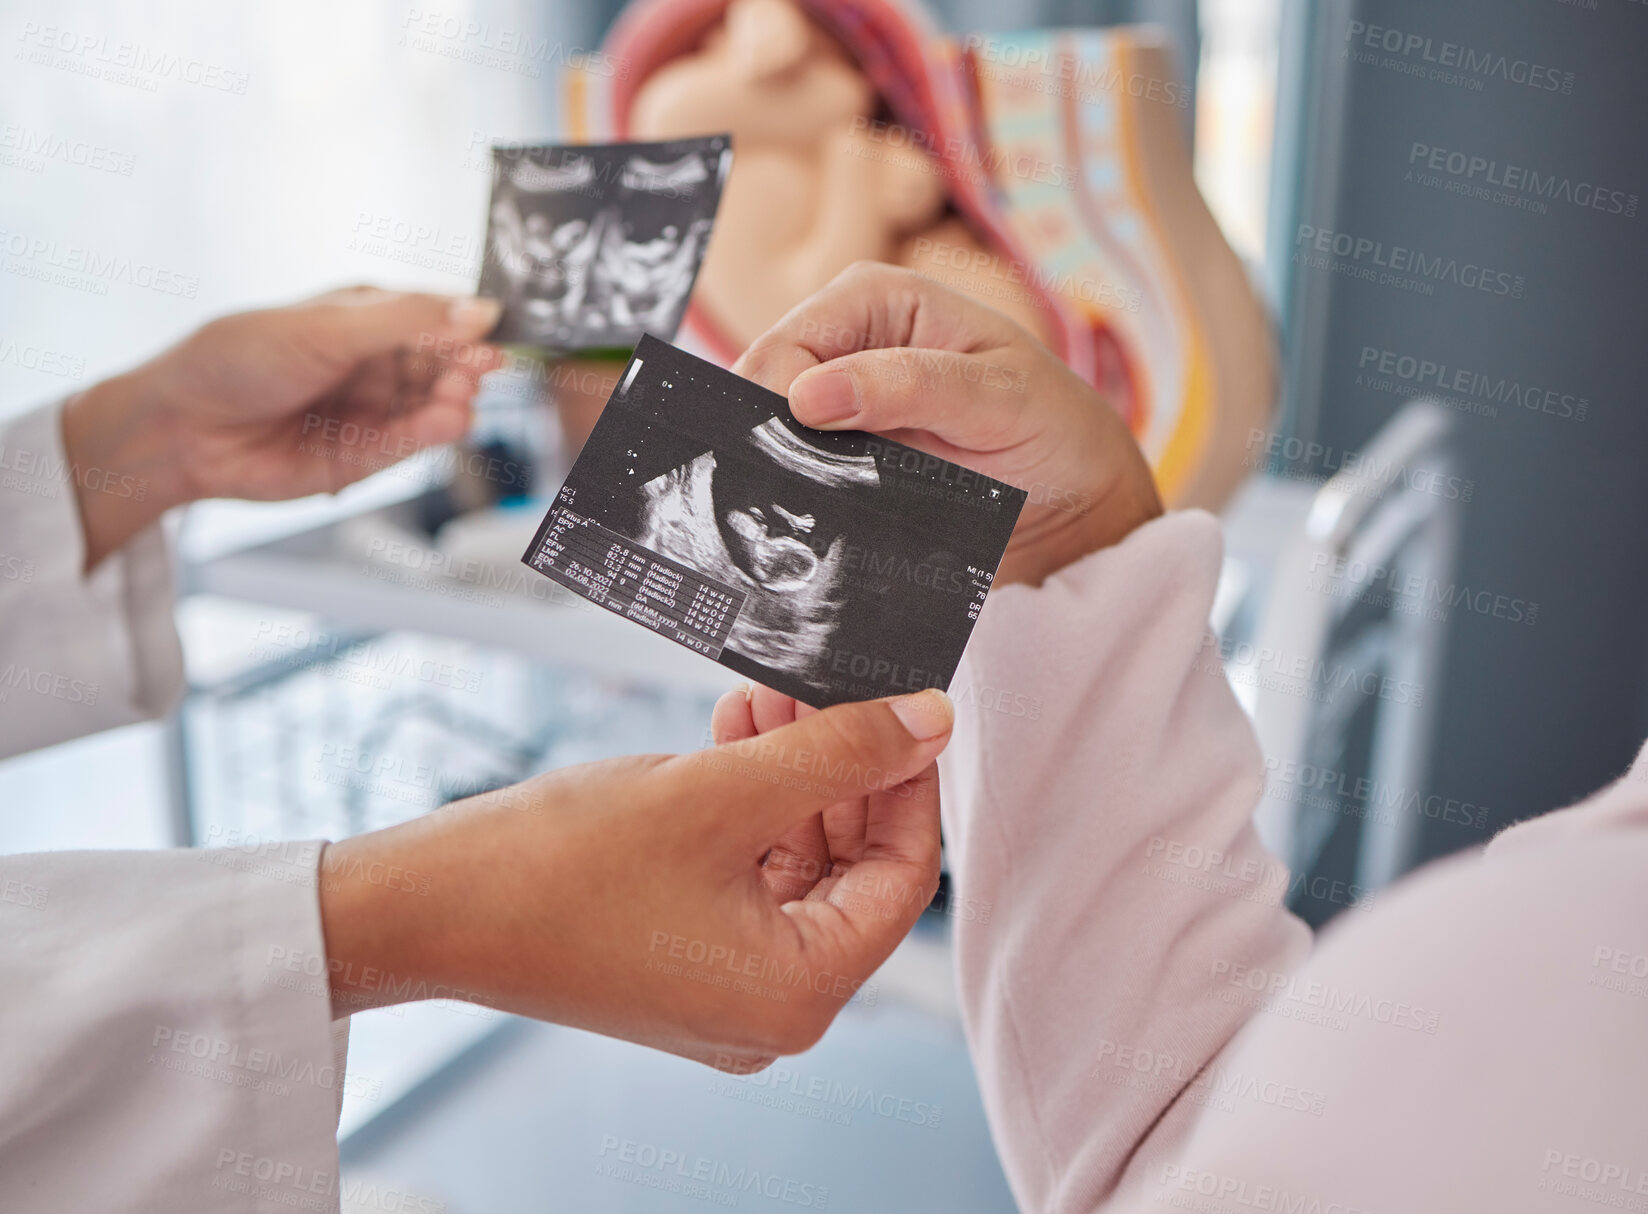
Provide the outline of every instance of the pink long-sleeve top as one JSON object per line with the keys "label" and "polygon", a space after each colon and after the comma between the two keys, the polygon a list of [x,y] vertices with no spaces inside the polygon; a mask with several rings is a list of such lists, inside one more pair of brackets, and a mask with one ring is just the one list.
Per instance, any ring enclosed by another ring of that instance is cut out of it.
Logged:
{"label": "pink long-sleeve top", "polygon": [[1042,1214],[1170,1208],[1213,1214],[1410,1214],[1414,1212],[1648,1210],[1648,761],[1585,804],[1508,829],[1484,849],[1436,864],[1374,898],[1338,891],[1348,908],[1318,942],[1281,904],[1293,878],[1261,845],[1250,822],[1266,766],[1205,633],[1222,556],[1218,523],[1203,513],[1160,518],[1036,587],[1009,587],[992,594],[952,691],[958,707],[957,737],[941,761],[950,865],[968,913],[955,921],[962,1011],[993,1133],[1020,1208]]}

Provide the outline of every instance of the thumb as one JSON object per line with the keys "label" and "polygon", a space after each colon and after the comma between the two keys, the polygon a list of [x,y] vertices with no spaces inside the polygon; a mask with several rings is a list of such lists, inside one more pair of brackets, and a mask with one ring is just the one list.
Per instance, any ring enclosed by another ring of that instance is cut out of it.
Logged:
{"label": "thumb", "polygon": [[496,325],[502,310],[501,301],[479,297],[386,291],[366,286],[327,293],[294,309],[319,326],[331,353],[350,364],[383,352],[405,349],[443,359],[463,356],[453,346],[481,341]]}
{"label": "thumb", "polygon": [[[1043,418],[1025,405],[1029,373],[1020,369],[1012,351],[1004,349],[985,354],[903,347],[853,352],[800,373],[789,387],[789,400],[796,419],[816,429],[856,429],[884,433],[912,430],[925,431],[961,452],[995,452],[1022,440],[1034,425],[1046,426]],[[1057,394],[1047,393],[1047,400],[1058,401]]]}
{"label": "thumb", "polygon": [[936,688],[911,695],[833,706],[766,733],[686,757],[683,761],[699,763],[714,785],[707,798],[727,815],[728,825],[763,850],[787,829],[834,804],[899,786],[925,770],[949,742],[955,714],[948,696]]}
{"label": "thumb", "polygon": [[843,271],[825,287],[795,307],[748,347],[731,370],[783,395],[803,371],[857,352],[902,347],[970,353],[998,351],[1028,339],[1024,330],[986,305],[910,270],[878,263],[858,262]]}

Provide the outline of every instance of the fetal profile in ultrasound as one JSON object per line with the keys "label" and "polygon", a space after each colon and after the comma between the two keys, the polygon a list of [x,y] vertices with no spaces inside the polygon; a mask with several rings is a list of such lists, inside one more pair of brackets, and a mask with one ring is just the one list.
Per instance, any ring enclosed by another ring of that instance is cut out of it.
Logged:
{"label": "fetal profile in ultrasound", "polygon": [[494,149],[494,177],[479,294],[501,299],[505,308],[491,339],[561,352],[632,347],[644,332],[669,339],[678,327],[709,238],[731,154],[728,137],[716,136],[656,143],[558,147],[502,147]]}
{"label": "fetal profile in ultrasound", "polygon": [[971,470],[867,433],[814,431],[795,421],[783,397],[650,337],[642,340],[524,558],[527,564],[586,597],[753,679],[816,706],[949,685],[1026,496],[1023,492]]}
{"label": "fetal profile in ultrasound", "polygon": [[847,601],[849,523],[839,505],[844,492],[874,493],[880,486],[874,458],[839,454],[815,447],[776,417],[751,428],[733,449],[706,453],[644,484],[637,540],[646,547],[749,592],[746,605],[733,626],[726,649],[818,688],[827,686],[828,659]]}

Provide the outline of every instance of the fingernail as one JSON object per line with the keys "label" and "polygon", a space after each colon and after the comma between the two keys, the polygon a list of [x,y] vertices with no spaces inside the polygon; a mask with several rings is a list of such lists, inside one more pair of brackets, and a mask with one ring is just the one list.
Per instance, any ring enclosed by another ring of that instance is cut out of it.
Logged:
{"label": "fingernail", "polygon": [[951,728],[954,720],[954,710],[950,699],[943,691],[933,688],[919,693],[890,699],[885,702],[915,740],[926,741],[937,737]]}
{"label": "fingernail", "polygon": [[502,312],[503,304],[498,300],[481,297],[466,296],[455,299],[448,309],[448,322],[452,327],[465,331],[480,334],[490,331],[496,324]]}
{"label": "fingernail", "polygon": [[747,702],[752,702],[754,688],[752,683],[746,681],[740,683],[736,689]]}
{"label": "fingernail", "polygon": [[792,405],[799,406],[798,417],[807,424],[816,428],[825,428],[843,423],[856,416],[859,410],[858,394],[853,376],[845,370],[827,370],[802,377],[792,388]]}

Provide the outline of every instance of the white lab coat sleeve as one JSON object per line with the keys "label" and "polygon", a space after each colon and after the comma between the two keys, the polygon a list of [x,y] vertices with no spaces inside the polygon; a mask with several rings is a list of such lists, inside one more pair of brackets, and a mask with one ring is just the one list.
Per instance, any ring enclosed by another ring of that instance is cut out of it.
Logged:
{"label": "white lab coat sleeve", "polygon": [[177,701],[183,686],[182,654],[172,618],[173,578],[165,540],[158,525],[141,533],[88,577],[83,572],[85,549],[73,476],[102,491],[138,500],[148,487],[129,477],[106,476],[100,469],[70,469],[63,449],[60,405],[32,411],[0,427],[0,758],[108,728],[162,715]]}
{"label": "white lab coat sleeve", "polygon": [[337,1120],[343,1089],[342,1043],[332,1022],[316,884],[323,843],[305,842],[219,850],[40,854],[0,858],[0,1210],[15,1214],[73,1211],[127,1212],[334,1211],[338,1208]]}

